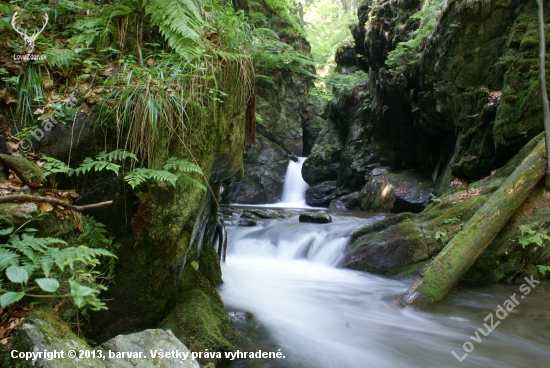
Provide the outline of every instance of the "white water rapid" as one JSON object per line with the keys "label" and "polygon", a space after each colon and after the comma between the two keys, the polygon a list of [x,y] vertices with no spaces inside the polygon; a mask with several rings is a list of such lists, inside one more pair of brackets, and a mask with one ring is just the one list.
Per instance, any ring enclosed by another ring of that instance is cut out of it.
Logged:
{"label": "white water rapid", "polygon": [[[548,284],[543,284],[528,296],[486,337],[478,332],[481,342],[474,341],[476,331],[486,323],[485,318],[514,293],[519,293],[519,286],[493,285],[472,290],[456,290],[449,299],[426,311],[398,307],[394,300],[408,288],[412,280],[396,280],[337,267],[349,235],[353,230],[379,218],[362,218],[333,215],[333,223],[320,225],[299,223],[296,215],[287,219],[263,220],[255,227],[228,227],[228,239],[227,262],[222,266],[224,283],[220,288],[220,293],[228,309],[252,312],[259,325],[256,335],[243,340],[240,351],[281,351],[286,359],[261,360],[249,359],[233,362],[231,367],[296,368],[427,368],[462,367],[537,368],[550,367],[550,296]],[[460,357],[464,356],[463,344],[470,341],[474,348],[461,363],[451,354],[453,350]],[[295,204],[296,197],[288,200]]]}

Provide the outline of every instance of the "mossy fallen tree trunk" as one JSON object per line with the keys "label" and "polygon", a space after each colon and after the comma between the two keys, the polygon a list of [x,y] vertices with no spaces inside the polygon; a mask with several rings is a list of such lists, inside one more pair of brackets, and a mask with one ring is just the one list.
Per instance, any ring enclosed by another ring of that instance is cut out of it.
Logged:
{"label": "mossy fallen tree trunk", "polygon": [[489,199],[470,219],[464,226],[463,230],[456,235],[425,269],[401,298],[404,304],[420,307],[440,301],[446,298],[462,277],[466,273],[508,221],[513,214],[544,175],[546,166],[545,151],[545,143],[543,138],[533,150],[518,167]]}

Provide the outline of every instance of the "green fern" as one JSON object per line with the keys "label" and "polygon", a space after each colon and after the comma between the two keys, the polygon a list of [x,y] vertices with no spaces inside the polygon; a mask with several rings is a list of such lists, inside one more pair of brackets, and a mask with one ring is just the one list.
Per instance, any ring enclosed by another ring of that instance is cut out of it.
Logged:
{"label": "green fern", "polygon": [[142,168],[135,168],[131,173],[126,174],[125,179],[128,184],[134,189],[138,186],[145,183],[149,181],[155,181],[158,183],[166,183],[167,185],[175,187],[179,176],[164,170],[157,170]]}
{"label": "green fern", "polygon": [[[81,216],[83,231],[78,240],[90,248],[95,248],[106,249],[114,253],[114,251],[120,247],[120,243],[113,244],[114,237],[106,237],[107,231],[105,225],[95,220],[90,216]],[[101,263],[100,272],[105,274],[110,277],[113,277],[115,273],[116,258],[112,257],[108,257],[107,261]]]}
{"label": "green fern", "polygon": [[70,49],[62,49],[50,48],[43,53],[47,56],[45,61],[48,66],[53,67],[62,68],[66,68],[72,66],[78,59],[78,54],[74,50]]}
{"label": "green fern", "polygon": [[121,166],[117,164],[109,162],[109,161],[94,159],[87,157],[82,163],[79,168],[76,169],[75,172],[77,175],[84,174],[93,170],[98,171],[106,170],[113,171],[117,176]]}
{"label": "green fern", "polygon": [[[84,246],[74,247],[68,247],[65,241],[55,238],[40,238],[34,237],[36,229],[25,229],[22,234],[11,233],[8,242],[0,245],[0,306],[4,307],[18,301],[28,294],[45,293],[42,297],[63,298],[71,297],[73,301],[79,308],[95,310],[106,309],[105,304],[98,299],[99,290],[105,290],[105,287],[95,283],[94,279],[100,272],[92,270],[100,265],[99,257],[116,258],[114,254],[105,249],[95,249]],[[63,292],[70,287],[70,294]],[[28,293],[33,288],[38,290]],[[26,285],[30,285],[30,290]]]}
{"label": "green fern", "polygon": [[518,237],[518,241],[520,245],[524,248],[530,244],[535,244],[536,248],[544,246],[544,241],[550,241],[550,237],[544,234],[531,229],[529,226],[522,225],[520,228],[520,234]]}
{"label": "green fern", "polygon": [[144,7],[146,14],[151,15],[152,24],[158,26],[160,31],[167,41],[169,46],[178,54],[187,60],[195,59],[200,56],[204,47],[201,40],[203,20],[198,7],[193,0],[144,0]]}
{"label": "green fern", "polygon": [[166,162],[163,168],[166,171],[174,170],[175,172],[179,171],[187,173],[195,172],[198,173],[202,173],[202,170],[196,165],[187,161],[183,160],[179,160],[175,157],[170,157]]}

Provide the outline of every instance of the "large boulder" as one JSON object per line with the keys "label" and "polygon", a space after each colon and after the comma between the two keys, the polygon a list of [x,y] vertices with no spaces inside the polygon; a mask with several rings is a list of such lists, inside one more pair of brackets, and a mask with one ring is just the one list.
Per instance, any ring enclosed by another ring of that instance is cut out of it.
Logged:
{"label": "large boulder", "polygon": [[411,265],[427,260],[429,256],[428,251],[421,228],[415,223],[409,220],[411,213],[403,213],[362,229],[352,236],[350,247],[343,262],[345,267],[357,270],[381,274],[396,273]]}
{"label": "large boulder", "polygon": [[333,200],[338,198],[344,194],[346,194],[336,185],[336,181],[328,181],[311,187],[306,190],[306,204],[316,207],[328,207]]}
{"label": "large boulder", "polygon": [[432,182],[430,178],[410,170],[399,173],[393,173],[385,172],[373,177],[366,185],[362,191],[361,208],[367,211],[406,212],[420,212],[427,204],[430,193],[432,189]]}
{"label": "large boulder", "polygon": [[224,201],[245,204],[256,204],[275,203],[281,200],[285,176],[289,160],[288,154],[277,144],[258,134],[255,146],[244,154],[244,177],[239,185],[239,190],[230,198],[224,197]]}

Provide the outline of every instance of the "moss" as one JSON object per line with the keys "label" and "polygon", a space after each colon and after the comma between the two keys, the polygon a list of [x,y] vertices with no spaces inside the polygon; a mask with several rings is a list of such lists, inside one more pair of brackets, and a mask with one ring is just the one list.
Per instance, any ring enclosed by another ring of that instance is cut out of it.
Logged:
{"label": "moss", "polygon": [[426,261],[421,261],[412,264],[400,267],[390,268],[387,273],[387,275],[391,276],[393,275],[402,276],[404,277],[413,275],[417,273],[427,264]]}
{"label": "moss", "polygon": [[199,269],[202,275],[215,287],[222,284],[222,274],[218,254],[213,246],[205,245],[201,250],[200,254],[199,263]]}
{"label": "moss", "polygon": [[[537,58],[538,44],[537,20],[535,15],[529,15],[521,14],[516,20],[511,33],[510,46],[519,43],[519,53],[502,57],[496,64],[507,64],[500,103],[497,111],[496,122],[493,127],[493,134],[497,145],[510,146],[515,149],[524,144],[543,129],[542,120],[542,110],[538,82],[538,62]],[[550,62],[547,55],[547,85],[550,81]],[[550,31],[547,26],[546,33],[547,49],[549,45]],[[547,16],[546,20],[550,21]]]}

